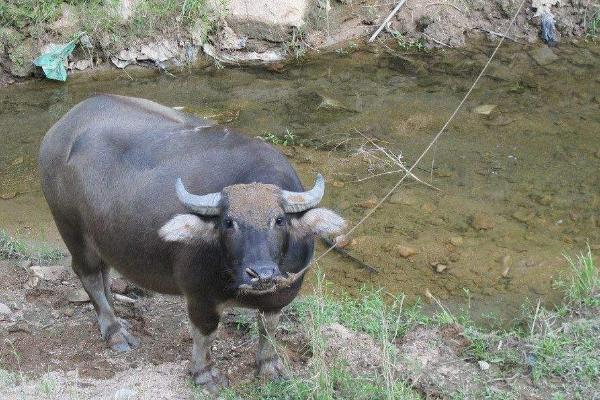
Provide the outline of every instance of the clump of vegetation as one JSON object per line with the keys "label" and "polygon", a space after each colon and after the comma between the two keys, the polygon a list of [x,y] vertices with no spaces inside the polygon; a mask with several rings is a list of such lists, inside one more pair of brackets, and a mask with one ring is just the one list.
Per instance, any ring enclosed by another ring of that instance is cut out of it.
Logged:
{"label": "clump of vegetation", "polygon": [[403,34],[396,30],[389,30],[395,40],[400,50],[405,51],[426,51],[426,41],[422,38],[415,40],[410,40],[406,38]]}
{"label": "clump of vegetation", "polygon": [[293,132],[286,128],[286,132],[282,135],[278,135],[272,132],[267,132],[262,135],[260,135],[257,137],[268,143],[276,145],[289,146],[293,146],[297,144],[297,136]]}
{"label": "clump of vegetation", "polygon": [[582,304],[588,306],[600,306],[600,275],[598,269],[595,264],[589,245],[588,244],[587,253],[578,254],[575,259],[565,255],[565,257],[571,269],[571,279],[565,281],[563,277],[557,282],[557,286],[565,291],[568,300],[574,304]]}
{"label": "clump of vegetation", "polygon": [[297,60],[298,59],[302,58],[306,53],[307,48],[306,44],[305,39],[306,34],[304,26],[299,27],[294,27],[292,31],[292,35],[289,41],[287,41],[284,45],[287,53],[294,56]]}
{"label": "clump of vegetation", "polygon": [[[572,279],[563,281],[562,288],[568,302],[554,310],[547,310],[539,304],[528,308],[525,323],[506,330],[484,329],[474,323],[470,317],[472,299],[469,291],[465,290],[468,300],[467,309],[455,316],[439,300],[431,296],[432,303],[438,307],[438,312],[427,315],[420,302],[410,307],[404,306],[404,296],[392,296],[380,290],[362,288],[358,296],[340,295],[334,296],[322,273],[318,270],[314,293],[297,299],[288,307],[287,316],[296,322],[308,338],[307,353],[311,355],[307,373],[294,376],[286,380],[257,385],[253,382],[225,390],[221,396],[226,399],[397,399],[420,399],[422,395],[413,386],[399,376],[397,366],[408,361],[402,359],[396,344],[406,333],[414,330],[417,326],[435,328],[455,327],[467,345],[458,357],[470,363],[489,366],[485,380],[476,377],[472,388],[446,393],[449,398],[467,398],[514,399],[523,397],[527,393],[552,394],[553,398],[591,398],[600,383],[600,341],[596,339],[600,326],[598,294],[598,274],[589,247],[586,253],[579,255],[575,260],[567,258],[572,271]],[[351,331],[368,334],[381,351],[381,366],[376,373],[367,373],[357,376],[343,362],[327,360],[328,341],[323,332],[323,327],[339,323]],[[500,388],[492,383],[504,381],[508,384]]]}
{"label": "clump of vegetation", "polygon": [[57,261],[65,257],[65,255],[61,250],[52,248],[45,245],[33,248],[21,241],[9,235],[7,231],[0,229],[0,259],[29,260],[35,263],[49,263]]}
{"label": "clump of vegetation", "polygon": [[[201,30],[204,37],[215,31],[223,5],[221,1],[208,3],[208,0],[142,0],[136,1],[130,15],[125,19],[119,10],[119,2],[115,0],[13,0],[6,2],[0,2],[0,26],[34,39],[39,39],[48,34],[55,36],[60,40],[65,40],[73,33],[73,29],[86,32],[93,45],[109,54],[141,38],[150,38],[170,33],[181,34],[184,30],[194,36]],[[68,19],[58,26],[52,25],[64,16]]]}
{"label": "clump of vegetation", "polygon": [[596,38],[600,36],[600,7],[598,7],[596,11],[593,13],[589,19],[585,21],[586,31],[587,36],[591,38]]}

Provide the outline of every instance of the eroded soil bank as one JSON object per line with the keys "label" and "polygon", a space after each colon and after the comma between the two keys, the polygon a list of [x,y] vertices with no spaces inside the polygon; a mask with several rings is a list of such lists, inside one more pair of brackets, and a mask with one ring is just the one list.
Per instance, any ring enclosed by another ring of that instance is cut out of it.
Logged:
{"label": "eroded soil bank", "polygon": [[[78,32],[86,32],[65,64],[71,72],[142,65],[168,73],[183,66],[277,63],[289,61],[325,50],[341,51],[363,44],[396,5],[384,0],[339,1],[335,0],[298,0],[276,1],[235,0],[226,2],[202,0],[154,0],[78,1],[43,0],[6,2],[0,8],[0,83],[5,84],[42,75],[42,71],[31,64],[33,60],[56,44],[65,43]],[[461,48],[470,43],[486,38],[492,42],[498,40],[521,5],[521,1],[511,0],[485,1],[481,0],[437,2],[433,1],[407,0],[376,40],[402,49]],[[525,2],[508,36],[508,40],[524,44],[540,43],[540,12],[547,9],[554,17],[556,38],[561,44],[596,39],[600,32],[600,7],[593,0],[535,0]]]}

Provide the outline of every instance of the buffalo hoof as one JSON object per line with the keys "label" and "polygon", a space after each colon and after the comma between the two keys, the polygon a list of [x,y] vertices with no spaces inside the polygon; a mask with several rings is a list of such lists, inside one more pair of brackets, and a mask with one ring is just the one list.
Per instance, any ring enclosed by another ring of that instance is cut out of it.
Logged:
{"label": "buffalo hoof", "polygon": [[113,350],[117,352],[125,352],[134,349],[138,347],[140,342],[139,339],[129,333],[123,325],[130,325],[127,323],[120,323],[114,325],[110,328],[107,340],[109,347]]}
{"label": "buffalo hoof", "polygon": [[194,383],[201,386],[211,394],[216,394],[223,388],[228,386],[229,384],[228,378],[223,374],[216,368],[210,365],[205,368],[197,372],[192,371]]}
{"label": "buffalo hoof", "polygon": [[258,362],[257,370],[256,374],[258,378],[269,380],[277,380],[282,379],[286,377],[285,371],[281,361],[278,357],[276,358],[270,359]]}

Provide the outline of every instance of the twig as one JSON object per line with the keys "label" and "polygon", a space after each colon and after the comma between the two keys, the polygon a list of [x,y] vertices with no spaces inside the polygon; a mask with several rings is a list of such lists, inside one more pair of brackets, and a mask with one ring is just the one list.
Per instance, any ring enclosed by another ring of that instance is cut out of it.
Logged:
{"label": "twig", "polygon": [[329,247],[333,247],[335,251],[344,256],[350,259],[356,263],[362,268],[367,270],[372,273],[380,273],[379,269],[373,267],[359,259],[354,256],[345,250],[338,247],[336,243],[332,240],[321,236],[321,240]]}
{"label": "twig", "polygon": [[474,28],[482,31],[496,36],[501,37],[519,44],[526,44],[513,38],[507,35],[493,31],[480,27],[476,27],[478,28]]}
{"label": "twig", "polygon": [[448,44],[434,38],[428,35],[424,32],[422,34],[430,40],[440,45],[451,48],[454,48],[454,46]]}
{"label": "twig", "polygon": [[425,7],[427,8],[431,6],[436,6],[440,5],[449,6],[455,9],[461,13],[464,14],[465,12],[455,5],[450,3],[436,2],[438,3],[431,3],[426,5]]}
{"label": "twig", "polygon": [[398,4],[386,18],[383,22],[371,37],[369,38],[368,43],[372,43],[375,39],[384,28],[392,17],[394,16],[406,1],[407,0],[400,0]]}
{"label": "twig", "polygon": [[[395,157],[394,157],[385,149],[378,145],[370,138],[366,136],[361,132],[356,129],[354,130],[367,140],[375,147],[391,160],[397,165],[406,173],[411,177],[417,181],[435,190],[439,191],[440,189],[432,185],[425,182],[419,178],[414,174]],[[433,169],[432,172],[433,174]]]}
{"label": "twig", "polygon": [[537,318],[540,307],[541,299],[538,299],[538,301],[534,317],[530,332],[530,336],[533,336]]}

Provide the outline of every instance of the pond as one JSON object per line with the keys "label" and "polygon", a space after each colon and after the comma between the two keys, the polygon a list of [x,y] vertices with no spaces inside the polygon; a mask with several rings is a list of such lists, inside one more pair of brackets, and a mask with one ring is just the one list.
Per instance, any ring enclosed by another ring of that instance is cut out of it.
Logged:
{"label": "pond", "polygon": [[[504,321],[518,316],[523,303],[553,304],[562,297],[552,284],[569,269],[562,254],[576,254],[590,245],[593,251],[600,247],[600,48],[590,44],[562,46],[553,50],[558,59],[541,58],[533,49],[509,43],[500,50],[489,69],[438,143],[413,172],[422,182],[409,179],[353,234],[347,251],[379,271],[372,274],[346,258],[331,253],[318,263],[334,288],[356,293],[364,284],[383,288],[392,294],[405,293],[408,301],[431,294],[450,306],[469,303],[473,315]],[[97,92],[143,97],[233,126],[251,135],[278,142],[280,150],[293,162],[307,187],[312,184],[316,172],[322,172],[328,182],[324,203],[340,212],[354,225],[401,177],[399,170],[415,161],[449,117],[493,50],[481,44],[469,48],[398,54],[390,48],[350,48],[284,66],[278,65],[268,68],[194,68],[163,74],[146,71],[113,71],[71,77],[65,84],[37,80],[0,89],[0,227],[31,242],[43,242],[63,247],[40,190],[36,166],[39,143],[46,130],[76,103]]]}

